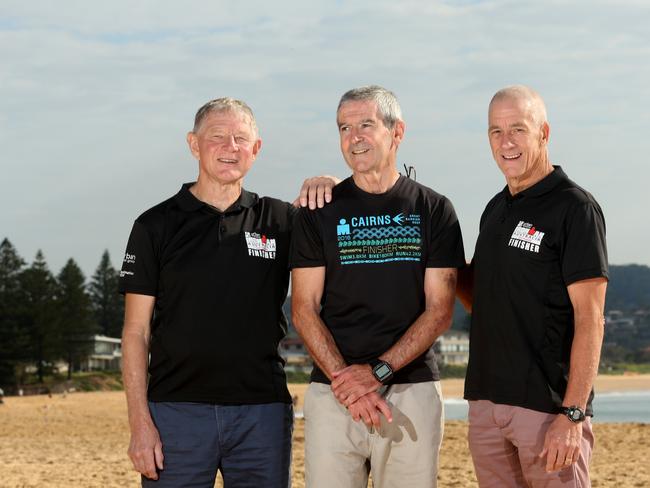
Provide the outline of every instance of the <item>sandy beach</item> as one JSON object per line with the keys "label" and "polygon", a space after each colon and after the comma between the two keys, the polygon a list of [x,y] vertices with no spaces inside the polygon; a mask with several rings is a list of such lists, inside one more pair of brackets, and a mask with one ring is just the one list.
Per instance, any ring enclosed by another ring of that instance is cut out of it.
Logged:
{"label": "sandy beach", "polygon": [[[126,455],[129,436],[126,418],[126,406],[123,392],[96,392],[49,396],[8,397],[0,408],[0,486],[8,488],[47,487],[87,488],[139,486],[139,479]],[[647,461],[650,457],[650,424],[594,424],[597,441],[592,462],[592,486],[597,487],[650,487],[650,469]],[[459,421],[446,422],[439,476],[439,487],[477,487],[466,443],[467,423]],[[599,377],[596,383],[596,392],[650,390],[650,375]],[[293,488],[304,488],[303,453],[304,432],[302,420],[297,420],[294,435]],[[445,397],[462,397],[462,380],[445,380],[442,385]],[[306,385],[291,385],[292,393],[299,396],[298,410],[302,405],[302,398]]]}

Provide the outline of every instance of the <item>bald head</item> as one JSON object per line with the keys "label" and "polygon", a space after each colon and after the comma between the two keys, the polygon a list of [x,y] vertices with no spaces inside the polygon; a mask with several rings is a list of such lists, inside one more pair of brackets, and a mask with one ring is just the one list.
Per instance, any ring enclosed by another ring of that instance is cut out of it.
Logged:
{"label": "bald head", "polygon": [[548,143],[550,130],[543,101],[535,91],[525,86],[518,85],[504,88],[495,94],[490,103],[488,115],[488,134],[491,148],[495,161],[506,178],[512,196],[531,186],[553,171],[548,155]]}
{"label": "bald head", "polygon": [[547,122],[547,116],[544,102],[540,95],[533,89],[524,85],[513,85],[501,89],[493,96],[489,106],[490,111],[495,103],[505,100],[511,100],[520,102],[523,108],[527,110],[538,127]]}

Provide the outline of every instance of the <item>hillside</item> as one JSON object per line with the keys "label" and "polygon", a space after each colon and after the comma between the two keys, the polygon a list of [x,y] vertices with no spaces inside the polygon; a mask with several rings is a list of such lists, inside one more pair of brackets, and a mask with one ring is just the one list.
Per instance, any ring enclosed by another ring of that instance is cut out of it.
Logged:
{"label": "hillside", "polygon": [[[650,360],[650,267],[643,265],[610,265],[610,280],[608,285],[605,310],[608,317],[608,324],[605,330],[603,357],[603,362],[646,362]],[[469,331],[470,317],[456,300],[452,329],[465,331]],[[284,309],[289,321],[289,335],[296,335],[295,329],[291,326],[290,315],[290,296],[284,304]]]}

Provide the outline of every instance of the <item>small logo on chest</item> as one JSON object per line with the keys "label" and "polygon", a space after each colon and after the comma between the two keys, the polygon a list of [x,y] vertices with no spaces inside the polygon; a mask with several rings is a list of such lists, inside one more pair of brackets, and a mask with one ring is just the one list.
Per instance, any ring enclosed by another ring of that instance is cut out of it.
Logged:
{"label": "small logo on chest", "polygon": [[270,238],[266,235],[253,232],[244,232],[249,256],[261,257],[268,259],[275,259],[276,255],[276,239]]}
{"label": "small logo on chest", "polygon": [[545,233],[536,229],[534,225],[523,221],[520,221],[513,232],[508,243],[509,247],[514,247],[525,250],[530,252],[539,253],[541,243]]}

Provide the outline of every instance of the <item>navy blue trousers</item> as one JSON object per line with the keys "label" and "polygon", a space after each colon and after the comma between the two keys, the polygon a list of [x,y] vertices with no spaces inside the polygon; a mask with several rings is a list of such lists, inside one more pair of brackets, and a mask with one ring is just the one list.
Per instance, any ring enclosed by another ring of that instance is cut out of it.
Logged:
{"label": "navy blue trousers", "polygon": [[150,412],[161,437],[164,460],[164,469],[159,471],[159,479],[154,481],[142,476],[142,487],[180,487],[213,488],[217,471],[221,471],[224,481],[224,488],[287,488],[290,484],[291,444],[293,421],[292,404],[277,403],[233,406],[178,402],[149,402]]}

